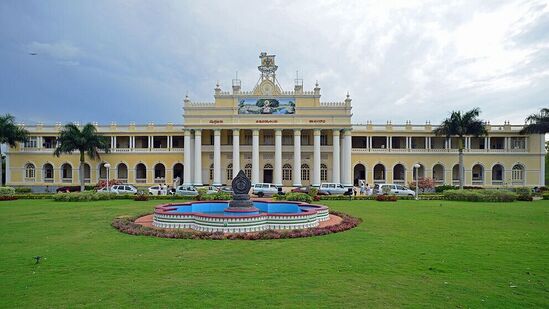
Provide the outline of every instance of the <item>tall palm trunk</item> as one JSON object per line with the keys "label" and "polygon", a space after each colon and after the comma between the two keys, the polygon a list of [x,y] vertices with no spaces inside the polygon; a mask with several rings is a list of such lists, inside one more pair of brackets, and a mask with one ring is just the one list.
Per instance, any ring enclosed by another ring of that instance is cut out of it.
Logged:
{"label": "tall palm trunk", "polygon": [[0,145],[0,186],[3,186],[3,163],[4,161],[2,157],[1,144]]}
{"label": "tall palm trunk", "polygon": [[82,151],[80,151],[80,160],[79,173],[80,187],[80,191],[83,192],[84,192],[85,188],[84,181],[84,152]]}
{"label": "tall palm trunk", "polygon": [[459,184],[460,190],[463,190],[464,182],[464,166],[463,141],[463,137],[460,137],[458,140],[459,162]]}

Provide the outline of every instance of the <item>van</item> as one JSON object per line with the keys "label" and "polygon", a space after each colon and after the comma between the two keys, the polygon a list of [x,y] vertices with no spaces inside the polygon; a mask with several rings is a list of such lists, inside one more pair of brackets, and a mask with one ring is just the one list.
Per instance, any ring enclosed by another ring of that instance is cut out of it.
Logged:
{"label": "van", "polygon": [[278,187],[275,185],[268,183],[257,183],[252,186],[253,191],[252,192],[253,194],[258,196],[259,197],[267,196],[271,196],[278,193]]}

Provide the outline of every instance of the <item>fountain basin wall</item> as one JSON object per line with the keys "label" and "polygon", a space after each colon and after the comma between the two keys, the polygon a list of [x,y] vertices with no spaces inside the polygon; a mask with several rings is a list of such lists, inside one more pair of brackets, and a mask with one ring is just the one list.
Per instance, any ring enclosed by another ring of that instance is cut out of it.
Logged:
{"label": "fountain basin wall", "polygon": [[228,201],[202,201],[173,204],[165,204],[156,207],[153,218],[153,225],[162,228],[186,228],[208,232],[221,232],[230,233],[257,232],[272,229],[300,229],[317,227],[321,221],[329,220],[329,210],[326,206],[308,204],[299,202],[276,202],[254,201],[254,206],[258,211],[246,212],[229,212],[225,211],[228,206]]}

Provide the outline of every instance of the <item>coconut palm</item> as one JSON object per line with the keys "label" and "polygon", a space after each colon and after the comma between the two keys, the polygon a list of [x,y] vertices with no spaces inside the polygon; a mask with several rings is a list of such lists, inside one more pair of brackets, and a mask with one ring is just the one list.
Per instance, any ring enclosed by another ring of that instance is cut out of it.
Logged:
{"label": "coconut palm", "polygon": [[549,108],[542,108],[538,114],[532,114],[525,119],[526,124],[519,134],[544,134],[549,133]]}
{"label": "coconut palm", "polygon": [[100,158],[99,151],[102,150],[107,154],[109,151],[108,138],[97,133],[96,127],[92,124],[88,122],[81,130],[76,124],[67,124],[61,129],[58,140],[58,147],[54,150],[54,155],[58,157],[62,154],[71,154],[76,151],[78,151],[80,155],[79,176],[81,191],[84,191],[84,171],[85,153],[92,160]]}
{"label": "coconut palm", "polygon": [[3,176],[2,165],[4,157],[2,154],[2,150],[1,145],[6,144],[10,147],[15,147],[17,142],[24,142],[28,140],[29,132],[15,124],[15,117],[9,114],[0,115],[0,186],[3,186],[2,174]]}
{"label": "coconut palm", "polygon": [[460,189],[463,189],[464,177],[464,166],[463,159],[464,137],[468,135],[477,137],[482,135],[486,135],[487,132],[485,126],[484,121],[478,119],[480,112],[480,108],[476,108],[463,113],[460,111],[452,111],[449,118],[443,120],[440,126],[433,130],[433,133],[438,136],[446,136],[447,139],[453,136],[458,137],[459,165],[459,179]]}

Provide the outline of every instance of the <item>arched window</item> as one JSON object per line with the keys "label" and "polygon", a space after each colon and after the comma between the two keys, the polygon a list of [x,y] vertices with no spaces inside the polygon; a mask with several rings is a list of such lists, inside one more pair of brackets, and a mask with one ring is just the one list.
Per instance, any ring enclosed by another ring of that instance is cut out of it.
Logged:
{"label": "arched window", "polygon": [[214,175],[214,164],[212,163],[209,168],[209,180],[212,181],[213,181]]}
{"label": "arched window", "polygon": [[309,180],[310,178],[310,170],[308,165],[306,164],[302,164],[301,167],[301,180]]}
{"label": "arched window", "polygon": [[88,163],[84,163],[84,182],[87,183],[91,183],[91,168],[89,164]]}
{"label": "arched window", "polygon": [[165,166],[161,163],[157,163],[154,167],[154,182],[157,183],[164,183],[166,174],[165,173]]}
{"label": "arched window", "polygon": [[[415,181],[417,177],[418,178],[421,179],[425,177],[425,168],[422,164],[418,164],[421,166],[418,168],[413,167],[413,181]],[[417,176],[416,178],[416,174],[417,172]]]}
{"label": "arched window", "polygon": [[504,176],[504,169],[502,165],[501,164],[497,164],[493,166],[492,171],[492,184],[495,185],[499,185],[503,184]]}
{"label": "arched window", "polygon": [[30,163],[27,163],[25,166],[25,180],[28,181],[34,181],[35,179],[35,168],[34,164]]}
{"label": "arched window", "polygon": [[146,183],[147,179],[147,171],[146,166],[142,163],[140,163],[136,165],[136,182],[139,183]]}
{"label": "arched window", "polygon": [[283,180],[287,180],[291,181],[292,179],[292,166],[289,164],[284,164],[282,170],[282,176]]}
{"label": "arched window", "polygon": [[396,164],[393,169],[393,182],[396,184],[405,184],[405,167],[401,164]]}
{"label": "arched window", "polygon": [[477,164],[473,166],[472,171],[472,179],[473,185],[482,185],[484,182],[484,169],[482,165],[478,164]]}
{"label": "arched window", "polygon": [[244,172],[246,176],[247,177],[249,178],[247,179],[251,179],[252,175],[252,165],[253,164],[249,163],[245,165]]}
{"label": "arched window", "polygon": [[107,168],[105,167],[105,163],[101,163],[99,167],[99,179],[107,179]]}
{"label": "arched window", "polygon": [[227,177],[227,181],[228,179],[229,181],[233,179],[233,164],[231,163],[229,164],[228,164],[226,172]]}
{"label": "arched window", "polygon": [[[459,185],[460,178],[459,175],[459,164],[455,164],[452,169],[452,183],[455,187],[455,185]],[[465,179],[465,178],[466,177],[462,178]]]}
{"label": "arched window", "polygon": [[44,182],[53,182],[54,176],[54,171],[53,167],[50,163],[46,163],[43,167],[43,174]]}
{"label": "arched window", "polygon": [[328,181],[328,169],[326,164],[321,164],[320,167],[320,173],[321,181]]}
{"label": "arched window", "polygon": [[374,179],[374,183],[384,183],[385,181],[385,166],[382,164],[377,164],[374,166],[373,173]]}
{"label": "arched window", "polygon": [[62,180],[62,182],[72,182],[72,167],[70,164],[66,163],[61,166]]}
{"label": "arched window", "polygon": [[435,164],[432,171],[432,178],[436,185],[440,185],[444,184],[444,169],[443,165],[439,164]]}
{"label": "arched window", "polygon": [[127,165],[123,163],[119,163],[117,167],[117,179],[125,181],[127,181],[128,177],[128,170]]}
{"label": "arched window", "polygon": [[512,171],[512,183],[515,185],[523,185],[524,183],[525,178],[524,171],[525,171],[524,166],[521,165],[521,164],[517,164],[513,166]]}

